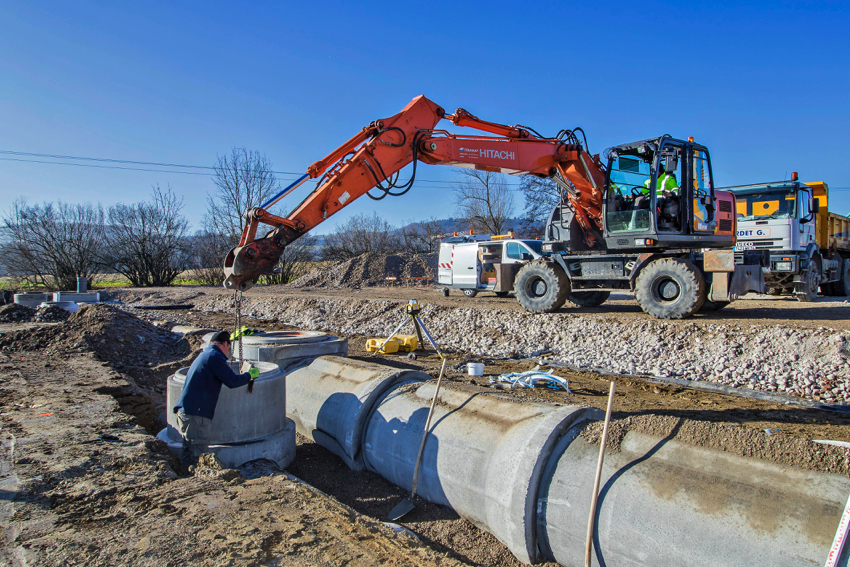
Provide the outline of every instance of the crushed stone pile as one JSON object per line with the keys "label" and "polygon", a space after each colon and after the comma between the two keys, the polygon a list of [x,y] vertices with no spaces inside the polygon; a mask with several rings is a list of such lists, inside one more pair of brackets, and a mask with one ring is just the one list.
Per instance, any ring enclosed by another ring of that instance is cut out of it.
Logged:
{"label": "crushed stone pile", "polygon": [[70,312],[56,305],[49,305],[47,306],[39,307],[36,311],[33,321],[38,322],[57,322],[67,320],[71,314]]}
{"label": "crushed stone pile", "polygon": [[43,350],[45,355],[60,354],[70,351],[91,351],[104,361],[114,364],[117,369],[126,366],[149,366],[160,362],[164,359],[175,359],[187,355],[190,350],[188,343],[181,336],[155,326],[114,306],[103,304],[82,305],[80,310],[70,315],[64,324],[14,331],[0,335],[0,351]]}
{"label": "crushed stone pile", "polygon": [[[440,346],[493,358],[528,358],[544,348],[553,350],[555,360],[578,369],[600,370],[618,374],[674,377],[690,380],[705,380],[730,386],[791,395],[827,403],[850,401],[850,333],[826,328],[800,329],[786,326],[746,327],[670,322],[646,318],[627,321],[596,319],[568,313],[532,314],[516,310],[458,308],[425,304],[421,316]],[[398,323],[404,304],[393,301],[283,298],[261,299],[246,298],[242,308],[245,316],[276,321],[308,330],[322,330],[349,335],[387,336]],[[228,312],[231,308],[227,297],[205,299],[203,310]]]}
{"label": "crushed stone pile", "polygon": [[438,253],[425,254],[377,255],[366,254],[329,266],[314,269],[287,285],[297,288],[309,287],[332,288],[352,288],[390,285],[393,281],[386,278],[436,278]]}
{"label": "crushed stone pile", "polygon": [[23,322],[32,320],[36,313],[35,309],[22,305],[12,303],[1,306],[0,309],[0,322],[7,323]]}

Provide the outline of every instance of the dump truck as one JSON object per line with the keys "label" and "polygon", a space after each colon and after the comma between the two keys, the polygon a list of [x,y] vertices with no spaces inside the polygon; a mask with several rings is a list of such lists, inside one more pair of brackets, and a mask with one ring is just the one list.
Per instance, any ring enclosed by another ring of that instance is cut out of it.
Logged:
{"label": "dump truck", "polygon": [[826,296],[850,296],[850,218],[829,211],[829,187],[824,181],[800,183],[798,173],[793,173],[791,180],[722,188],[736,196],[737,225],[736,260],[741,261],[745,252],[759,251],[765,255],[764,268],[766,292],[775,295],[794,295],[799,301],[810,302],[816,298],[819,290]]}
{"label": "dump truck", "polygon": [[455,242],[450,238],[441,242],[438,260],[438,283],[444,286],[444,295],[448,295],[448,289],[459,289],[466,297],[475,297],[479,292],[488,291],[493,292],[500,297],[505,297],[514,289],[514,281],[519,270],[525,263],[542,257],[542,242],[538,240],[524,240],[514,239],[513,234],[493,236],[490,240],[474,242]]}

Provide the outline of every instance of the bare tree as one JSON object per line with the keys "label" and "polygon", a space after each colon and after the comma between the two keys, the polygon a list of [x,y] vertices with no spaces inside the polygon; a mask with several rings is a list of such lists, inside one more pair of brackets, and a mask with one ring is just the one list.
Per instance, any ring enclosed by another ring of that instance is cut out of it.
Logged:
{"label": "bare tree", "polygon": [[337,224],[332,233],[325,236],[325,242],[322,252],[323,260],[340,261],[355,257],[365,253],[376,254],[388,254],[398,251],[401,245],[396,229],[385,220],[373,212],[371,216],[364,214],[356,215],[343,224]]}
{"label": "bare tree", "polygon": [[192,260],[190,265],[194,270],[195,276],[201,283],[209,285],[221,285],[225,278],[223,268],[224,258],[232,247],[232,240],[208,227],[197,232],[192,238]]}
{"label": "bare tree", "polygon": [[214,169],[213,181],[216,187],[215,193],[208,196],[206,227],[226,236],[235,245],[241,233],[245,220],[245,213],[252,208],[259,207],[279,190],[279,184],[273,172],[271,163],[262,153],[234,147],[229,155],[219,156]]}
{"label": "bare tree", "polygon": [[540,237],[545,229],[545,225],[553,209],[561,203],[562,196],[559,186],[552,179],[543,179],[530,175],[526,175],[521,178],[520,189],[525,201],[519,237]]}
{"label": "bare tree", "polygon": [[60,202],[29,206],[24,199],[19,199],[2,219],[3,227],[8,243],[1,260],[7,272],[31,285],[41,285],[63,289],[76,289],[76,277],[90,278],[101,270],[100,256],[103,250],[104,212],[100,205],[94,206],[89,203],[72,205]]}
{"label": "bare tree", "polygon": [[268,275],[263,278],[264,283],[273,284],[285,284],[295,279],[304,273],[309,269],[308,263],[315,259],[317,251],[317,238],[306,233],[286,246],[276,267],[274,273]]}
{"label": "bare tree", "polygon": [[170,285],[181,272],[186,269],[190,254],[186,239],[188,222],[182,214],[183,200],[177,198],[170,187],[163,191],[159,186],[153,186],[151,200],[130,205],[118,204],[109,208],[108,218],[104,264],[128,278],[133,286],[141,287]]}
{"label": "bare tree", "polygon": [[471,227],[480,233],[503,234],[509,228],[508,224],[514,212],[514,194],[507,185],[503,174],[473,169],[459,168],[457,170],[462,177],[462,183],[454,189],[456,202],[461,216],[465,218]]}
{"label": "bare tree", "polygon": [[411,221],[401,229],[402,244],[405,251],[416,253],[431,253],[437,251],[440,243],[440,239],[445,231],[442,221],[433,217],[424,221]]}

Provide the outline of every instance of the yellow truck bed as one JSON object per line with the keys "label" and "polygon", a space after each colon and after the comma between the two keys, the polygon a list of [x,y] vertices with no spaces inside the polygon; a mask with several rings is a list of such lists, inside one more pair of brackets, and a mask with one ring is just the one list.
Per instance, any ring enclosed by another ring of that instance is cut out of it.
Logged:
{"label": "yellow truck bed", "polygon": [[814,198],[820,202],[820,210],[817,214],[816,224],[817,243],[822,250],[832,249],[850,252],[850,218],[828,211],[828,185],[824,182],[806,182],[805,184],[812,189]]}

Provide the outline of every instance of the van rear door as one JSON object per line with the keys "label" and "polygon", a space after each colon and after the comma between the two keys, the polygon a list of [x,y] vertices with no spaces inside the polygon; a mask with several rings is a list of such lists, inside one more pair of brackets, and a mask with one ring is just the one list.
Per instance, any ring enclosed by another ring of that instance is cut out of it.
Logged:
{"label": "van rear door", "polygon": [[455,245],[453,253],[453,277],[452,286],[460,288],[478,288],[477,284],[478,272],[477,268],[478,258],[478,243],[468,243],[470,244]]}
{"label": "van rear door", "polygon": [[453,285],[453,262],[454,244],[446,243],[441,243],[439,251],[438,264],[438,283],[445,285]]}

